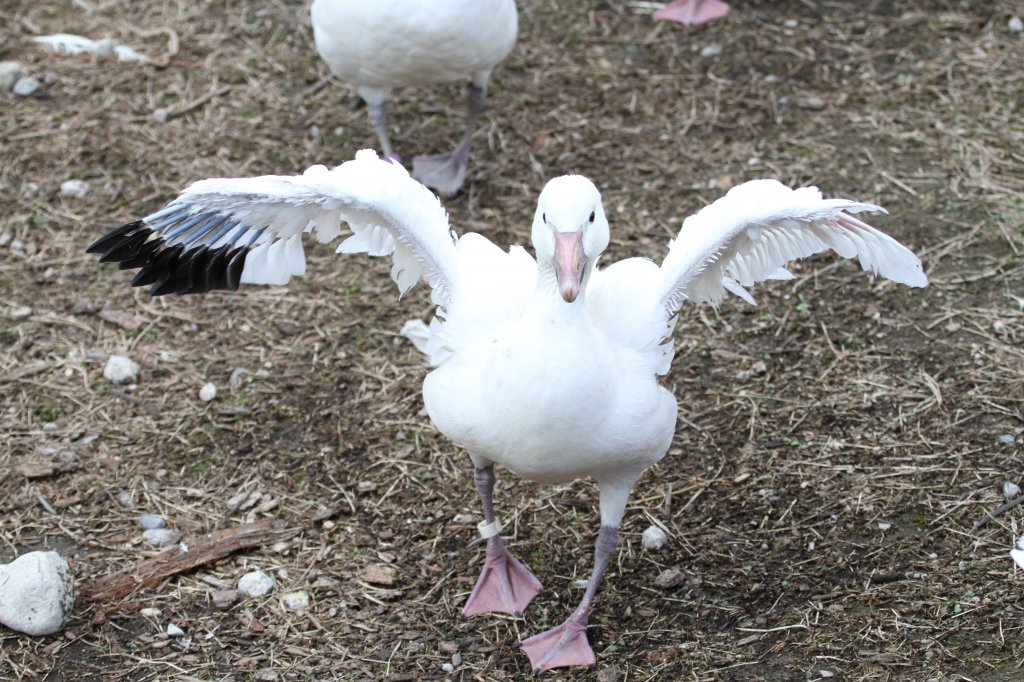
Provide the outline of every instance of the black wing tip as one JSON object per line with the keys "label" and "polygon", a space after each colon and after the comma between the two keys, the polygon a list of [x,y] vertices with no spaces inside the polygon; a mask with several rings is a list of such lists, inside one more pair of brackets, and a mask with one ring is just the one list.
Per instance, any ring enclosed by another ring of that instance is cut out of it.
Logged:
{"label": "black wing tip", "polygon": [[118,263],[121,270],[140,268],[131,282],[132,287],[148,287],[150,296],[200,294],[216,290],[235,291],[239,288],[247,256],[252,247],[227,244],[214,249],[207,244],[197,244],[191,249],[180,243],[168,247],[158,231],[143,218],[126,224],[106,234],[87,248],[85,252],[100,255],[99,261],[103,263]]}
{"label": "black wing tip", "polygon": [[130,237],[141,228],[150,229],[145,224],[144,220],[140,219],[128,223],[116,229],[109,232],[97,240],[86,249],[86,253],[103,253],[109,250],[111,246],[122,241],[126,237]]}

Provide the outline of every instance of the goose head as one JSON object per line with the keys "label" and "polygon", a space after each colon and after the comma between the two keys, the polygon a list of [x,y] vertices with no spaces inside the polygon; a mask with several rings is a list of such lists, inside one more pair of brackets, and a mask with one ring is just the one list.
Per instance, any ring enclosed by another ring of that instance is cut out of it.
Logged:
{"label": "goose head", "polygon": [[568,303],[574,302],[584,287],[598,257],[609,244],[609,226],[602,206],[600,194],[592,182],[583,176],[569,175],[552,179],[546,185],[540,195],[532,229],[532,241],[536,252],[538,265],[542,272],[553,274],[560,296]]}

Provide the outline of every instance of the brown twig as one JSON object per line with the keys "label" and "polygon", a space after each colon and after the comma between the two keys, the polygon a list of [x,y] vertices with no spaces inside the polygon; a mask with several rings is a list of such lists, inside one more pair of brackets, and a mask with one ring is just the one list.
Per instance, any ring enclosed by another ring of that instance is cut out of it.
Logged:
{"label": "brown twig", "polygon": [[999,516],[1019,506],[1024,503],[1024,495],[1021,495],[1008,501],[992,512],[988,512],[974,524],[974,528],[977,529],[982,527]]}
{"label": "brown twig", "polygon": [[214,532],[204,536],[183,541],[181,545],[168,548],[156,555],[127,568],[92,581],[81,591],[85,599],[96,602],[116,602],[140,589],[153,587],[169,577],[222,558],[237,551],[278,541],[296,534],[300,530],[287,527],[284,521],[274,518],[268,518],[251,523]]}

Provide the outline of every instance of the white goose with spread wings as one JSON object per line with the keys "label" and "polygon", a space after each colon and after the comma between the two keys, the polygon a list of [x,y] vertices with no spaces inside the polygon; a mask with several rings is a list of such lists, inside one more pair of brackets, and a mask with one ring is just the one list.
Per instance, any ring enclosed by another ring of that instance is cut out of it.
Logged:
{"label": "white goose with spread wings", "polygon": [[686,301],[718,303],[728,290],[751,301],[745,287],[766,279],[790,277],[784,266],[791,260],[830,249],[883,277],[918,288],[927,284],[919,259],[902,245],[851,215],[880,207],[840,199],[824,200],[815,188],[791,190],[770,179],[745,183],[686,221],[661,266],[637,257],[598,269],[597,260],[609,242],[609,228],[596,187],[580,175],[552,179],[541,192],[531,233],[536,260],[519,247],[504,251],[476,233],[456,237],[438,200],[400,167],[365,150],[335,169],[315,166],[300,176],[205,180],[193,184],[164,209],[102,237],[89,250],[140,271],[133,284],[148,284],[153,295],[237,288],[242,283],[282,284],[305,270],[300,234],[311,231],[321,242],[335,239],[346,221],[354,232],[337,251],[393,257],[392,277],[403,293],[421,279],[431,287],[438,314],[419,342],[436,367],[424,381],[424,400],[431,419],[444,434],[469,451],[484,512],[480,532],[488,541],[485,565],[463,613],[521,612],[540,589],[540,583],[505,547],[492,503],[495,463],[534,482],[562,482],[589,475],[599,484],[601,521],[592,576],[580,606],[562,625],[523,642],[534,671],[595,662],[585,631],[594,595],[611,558],[629,493],[637,478],[668,451],[676,424],[676,400],[656,379],[669,371],[673,350],[670,338],[677,310]]}

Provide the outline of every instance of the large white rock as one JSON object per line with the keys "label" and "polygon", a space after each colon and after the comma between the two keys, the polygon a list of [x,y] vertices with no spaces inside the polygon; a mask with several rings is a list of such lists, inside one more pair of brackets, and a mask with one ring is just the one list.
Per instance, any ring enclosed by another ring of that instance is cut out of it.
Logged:
{"label": "large white rock", "polygon": [[51,551],[37,551],[24,554],[9,564],[0,566],[0,623],[13,630],[35,636],[52,634],[61,630],[71,610],[74,599],[74,580],[68,564],[59,554]]}
{"label": "large white rock", "polygon": [[137,381],[139,373],[139,365],[128,357],[117,355],[110,355],[104,369],[104,378],[115,384],[124,384],[133,383]]}

